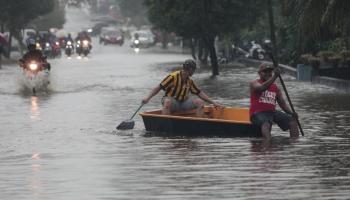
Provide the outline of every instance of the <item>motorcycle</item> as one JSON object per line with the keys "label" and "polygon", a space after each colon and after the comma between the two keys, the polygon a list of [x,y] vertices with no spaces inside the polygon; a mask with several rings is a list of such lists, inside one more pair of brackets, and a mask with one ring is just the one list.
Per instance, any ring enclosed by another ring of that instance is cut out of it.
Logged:
{"label": "motorcycle", "polygon": [[77,41],[76,42],[76,53],[80,56],[82,52],[82,50],[81,41],[79,40]]}
{"label": "motorcycle", "polygon": [[57,41],[53,43],[52,48],[52,56],[53,58],[57,57],[61,57],[62,55],[60,45],[61,44]]}
{"label": "motorcycle", "polygon": [[90,47],[90,42],[87,40],[82,40],[84,41],[78,40],[77,43],[76,47],[76,51],[79,56],[82,54],[85,56],[86,56],[90,53],[91,45]]}
{"label": "motorcycle", "polygon": [[73,46],[72,41],[67,41],[66,44],[65,49],[65,53],[69,58],[73,52]]}
{"label": "motorcycle", "polygon": [[91,43],[87,40],[83,40],[82,43],[82,52],[84,56],[87,56],[90,52],[90,47],[91,49],[90,44]]}
{"label": "motorcycle", "polygon": [[253,58],[256,59],[262,60],[265,59],[266,51],[262,48],[260,44],[256,43],[254,42],[256,41],[252,41],[251,43],[252,45],[250,49],[249,50],[249,54],[248,56]]}
{"label": "motorcycle", "polygon": [[45,45],[43,48],[43,54],[47,57],[52,57],[52,48],[49,42],[47,42],[43,45]]}
{"label": "motorcycle", "polygon": [[140,47],[140,41],[137,39],[133,40],[133,41],[131,45],[131,48],[134,48],[134,50],[137,54],[138,53],[140,49],[139,45]]}
{"label": "motorcycle", "polygon": [[50,65],[49,63],[45,63],[39,62],[35,60],[32,60],[27,62],[23,62],[20,64],[22,68],[23,66],[24,75],[26,78],[27,82],[26,86],[30,88],[34,95],[35,93],[36,95],[37,90],[41,88],[46,89],[48,84],[49,84],[49,75]]}
{"label": "motorcycle", "polygon": [[39,42],[36,42],[36,49],[42,51],[42,47]]}

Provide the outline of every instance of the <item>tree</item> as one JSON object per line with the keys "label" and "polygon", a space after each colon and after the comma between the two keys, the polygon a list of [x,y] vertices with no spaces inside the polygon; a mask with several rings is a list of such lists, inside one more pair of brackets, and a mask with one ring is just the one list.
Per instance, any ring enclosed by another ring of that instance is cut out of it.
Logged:
{"label": "tree", "polygon": [[38,17],[30,22],[30,25],[34,27],[38,30],[47,30],[51,28],[62,28],[65,22],[65,16],[64,5],[59,4],[59,0],[54,0],[54,6],[52,12],[46,14]]}
{"label": "tree", "polygon": [[185,38],[194,38],[203,41],[208,50],[209,50],[213,76],[219,75],[219,69],[215,46],[215,38],[218,36],[234,32],[238,29],[241,29],[249,25],[253,18],[252,15],[259,13],[258,1],[254,0],[247,0],[243,2],[239,0],[168,0],[145,0],[145,4],[148,8],[148,12],[149,20],[157,27],[166,31],[175,33]]}
{"label": "tree", "polygon": [[342,36],[349,46],[348,36],[350,32],[350,1],[340,0],[295,0],[291,1],[287,0],[283,0],[282,3],[284,16],[291,18],[295,18],[295,22],[299,31],[298,35],[301,51],[310,51],[313,49],[320,49],[325,41],[328,41]]}
{"label": "tree", "polygon": [[139,28],[143,25],[149,24],[146,14],[146,8],[142,2],[143,1],[137,0],[120,0],[119,3],[119,5],[122,16],[129,18],[131,20],[130,22]]}
{"label": "tree", "polygon": [[0,0],[0,21],[2,21],[4,26],[9,30],[10,34],[10,40],[9,45],[11,45],[11,40],[12,34],[16,38],[21,42],[22,38],[20,31],[32,20],[39,16],[43,15],[52,11],[54,7],[54,0],[24,0],[26,1],[20,0]]}

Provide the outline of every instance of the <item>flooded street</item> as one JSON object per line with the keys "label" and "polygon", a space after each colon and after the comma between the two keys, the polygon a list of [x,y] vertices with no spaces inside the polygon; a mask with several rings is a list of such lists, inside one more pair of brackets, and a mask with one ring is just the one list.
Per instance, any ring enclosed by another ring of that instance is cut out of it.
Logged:
{"label": "flooded street", "polygon": [[[155,48],[148,49],[135,53],[126,42],[122,47],[110,45],[106,46],[98,44],[98,39],[94,37],[92,53],[87,58],[77,59],[75,55],[70,60],[65,57],[51,60],[50,85],[47,92],[40,92],[35,96],[23,91],[21,80],[21,69],[16,65],[4,66],[0,71],[0,128],[0,188],[2,200],[25,199],[63,200],[130,199],[295,199],[349,199],[350,187],[350,94],[329,87],[296,81],[293,77],[283,76],[306,136],[294,141],[289,140],[289,133],[280,131],[276,126],[272,132],[273,138],[272,143],[267,145],[257,138],[178,138],[146,137],[143,122],[139,116],[135,116],[135,129],[119,132],[114,128],[123,121],[131,117],[140,104],[142,98],[172,70],[191,55],[172,53],[161,53]],[[210,69],[199,69],[193,77],[199,87],[224,106],[249,107],[249,81],[257,78],[256,68],[238,66],[222,68],[219,77],[212,79]],[[77,28],[77,24],[82,27],[89,23],[86,16],[75,8],[67,11],[67,27]],[[161,92],[140,110],[142,111],[160,108]]]}

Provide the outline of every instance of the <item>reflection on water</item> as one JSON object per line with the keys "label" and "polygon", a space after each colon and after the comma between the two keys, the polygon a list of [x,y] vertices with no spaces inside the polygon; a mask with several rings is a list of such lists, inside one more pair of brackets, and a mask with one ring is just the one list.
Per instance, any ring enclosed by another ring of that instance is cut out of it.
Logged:
{"label": "reflection on water", "polygon": [[38,153],[33,153],[31,157],[32,158],[31,171],[30,188],[33,194],[37,195],[39,191],[43,186],[42,185],[41,175],[42,167],[40,158],[40,154]]}
{"label": "reflection on water", "polygon": [[31,105],[30,109],[31,113],[30,117],[33,121],[37,121],[40,120],[40,112],[38,102],[39,104],[39,100],[37,96],[32,96],[31,99]]}

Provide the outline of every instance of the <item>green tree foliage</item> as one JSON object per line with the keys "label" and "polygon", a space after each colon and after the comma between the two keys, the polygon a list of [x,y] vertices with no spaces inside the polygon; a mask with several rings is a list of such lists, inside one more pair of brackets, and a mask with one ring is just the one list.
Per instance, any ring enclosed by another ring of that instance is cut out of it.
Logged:
{"label": "green tree foliage", "polygon": [[[43,15],[52,11],[54,7],[54,0],[0,0],[0,20],[5,28],[10,31],[11,37],[13,35],[21,44],[22,38],[20,32],[29,22],[39,16]],[[11,46],[11,40],[10,43]]]}
{"label": "green tree foliage", "polygon": [[6,27],[10,30],[18,31],[26,26],[29,22],[37,17],[45,14],[51,12],[54,7],[54,0],[24,0],[26,1],[20,0],[0,0],[1,15],[0,16]]}
{"label": "green tree foliage", "polygon": [[65,13],[63,5],[60,5],[59,0],[54,0],[54,9],[49,13],[41,16],[30,22],[30,25],[34,27],[38,30],[47,30],[51,28],[62,28],[65,22]]}
{"label": "green tree foliage", "polygon": [[291,21],[295,23],[294,27],[298,30],[296,35],[300,52],[313,52],[330,47],[328,44],[333,45],[333,40],[339,41],[339,37],[346,42],[344,42],[348,49],[349,45],[348,36],[350,32],[350,1],[342,0],[281,0],[283,15],[285,16]]}
{"label": "green tree foliage", "polygon": [[212,69],[212,73],[214,76],[219,74],[217,58],[214,44],[216,36],[224,35],[228,33],[232,33],[247,26],[251,23],[254,23],[254,16],[259,12],[258,1],[254,0],[248,0],[244,1],[238,0],[169,0],[146,0],[145,4],[148,8],[148,12],[149,20],[157,27],[166,31],[175,33],[186,38],[194,38],[202,40],[210,52],[210,57]]}
{"label": "green tree foliage", "polygon": [[146,13],[146,8],[141,0],[118,0],[120,1],[116,3],[119,5],[122,16],[126,17],[130,19],[130,23],[136,25],[134,26],[140,27],[143,25],[149,24]]}

